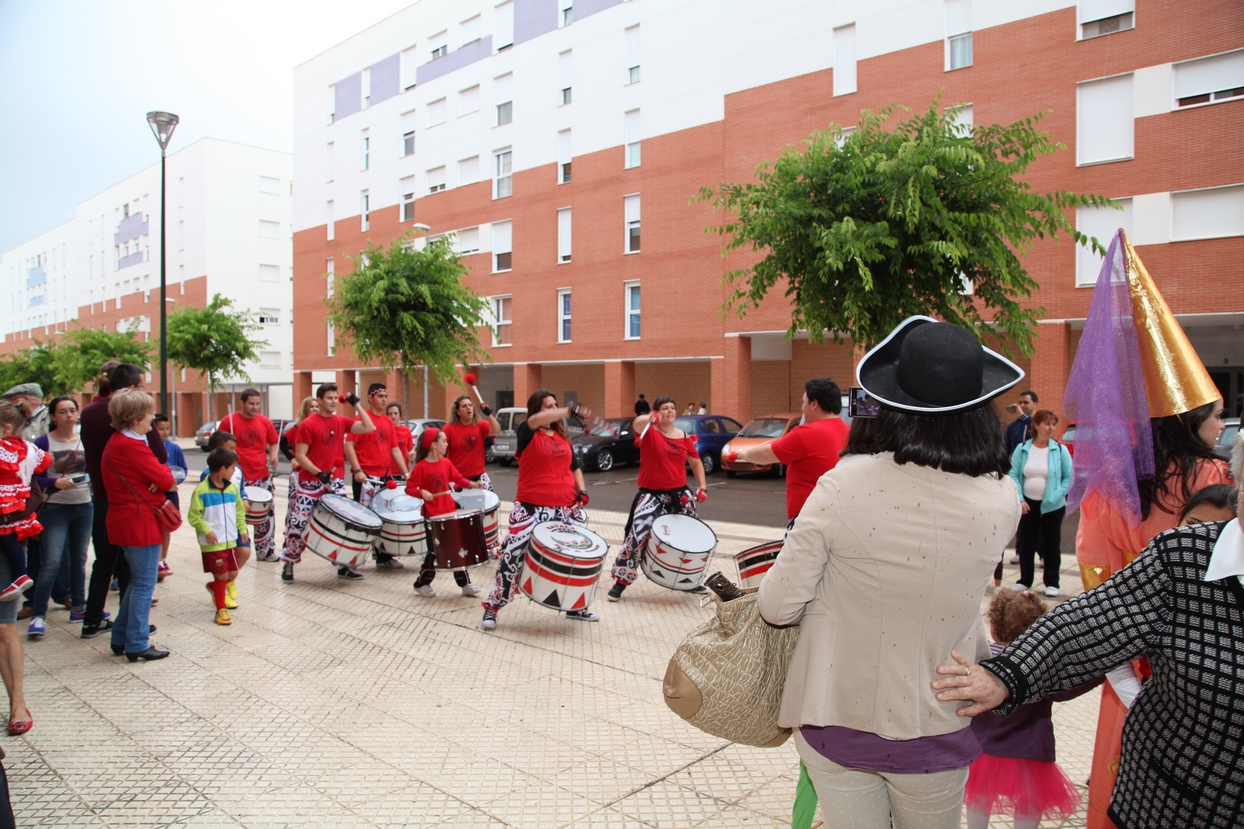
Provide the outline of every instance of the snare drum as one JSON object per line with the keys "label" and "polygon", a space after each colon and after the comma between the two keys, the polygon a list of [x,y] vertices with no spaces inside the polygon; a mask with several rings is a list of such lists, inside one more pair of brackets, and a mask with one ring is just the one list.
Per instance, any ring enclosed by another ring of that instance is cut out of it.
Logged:
{"label": "snare drum", "polygon": [[307,529],[306,546],[308,550],[340,566],[356,569],[364,563],[376,537],[381,533],[382,521],[374,512],[350,499],[338,495],[326,494],[320,498],[314,509]]}
{"label": "snare drum", "polygon": [[717,544],[716,536],[706,524],[690,516],[679,514],[662,515],[654,521],[641,562],[641,570],[651,580],[668,589],[685,591],[694,589],[702,583],[708,562]]}
{"label": "snare drum", "polygon": [[402,490],[385,490],[373,500],[373,507],[383,523],[379,537],[375,541],[374,548],[376,552],[397,556],[423,555],[427,552],[425,539],[426,531],[422,511],[422,503],[420,499],[407,495]]}
{"label": "snare drum", "polygon": [[490,558],[496,558],[500,551],[499,524],[499,513],[500,499],[495,492],[482,489],[468,489],[456,494],[455,499],[464,509],[479,510],[483,517],[483,526],[486,544]]}
{"label": "snare drum", "polygon": [[591,605],[608,549],[606,542],[598,535],[577,525],[560,522],[546,522],[537,525],[533,531],[526,556],[524,571],[520,581],[520,590],[536,603],[558,611],[581,610]]}
{"label": "snare drum", "polygon": [[435,555],[437,570],[463,571],[488,563],[487,548],[484,539],[482,515],[478,510],[459,510],[454,513],[426,518],[427,533],[432,540],[432,550]]}
{"label": "snare drum", "polygon": [[746,589],[759,587],[764,575],[773,565],[785,541],[779,540],[751,547],[735,555],[740,580],[739,587]]}
{"label": "snare drum", "polygon": [[246,510],[246,523],[253,526],[261,524],[268,520],[271,515],[273,503],[273,497],[272,493],[262,488],[254,486],[246,486],[243,490],[243,498]]}

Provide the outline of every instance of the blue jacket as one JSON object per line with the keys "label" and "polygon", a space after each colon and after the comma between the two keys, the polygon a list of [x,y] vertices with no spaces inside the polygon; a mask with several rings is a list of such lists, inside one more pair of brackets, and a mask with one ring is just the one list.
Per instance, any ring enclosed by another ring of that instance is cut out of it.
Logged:
{"label": "blue jacket", "polygon": [[[1052,438],[1049,443],[1049,468],[1046,491],[1041,503],[1041,513],[1045,514],[1065,507],[1067,496],[1073,480],[1073,462],[1067,448]],[[1012,455],[1012,463],[1010,476],[1016,482],[1021,499],[1023,498],[1023,470],[1033,441],[1029,439],[1016,447]]]}

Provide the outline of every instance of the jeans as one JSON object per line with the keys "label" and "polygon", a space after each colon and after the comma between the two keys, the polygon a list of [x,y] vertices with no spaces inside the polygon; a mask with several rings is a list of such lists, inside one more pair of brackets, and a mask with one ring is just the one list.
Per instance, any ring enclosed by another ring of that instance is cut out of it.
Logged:
{"label": "jeans", "polygon": [[85,603],[85,568],[93,525],[94,505],[90,501],[80,504],[47,503],[41,511],[39,519],[44,528],[41,538],[40,568],[36,578],[32,608],[34,616],[46,616],[49,600],[53,595],[64,560],[68,558],[70,567],[69,590],[74,606]]}
{"label": "jeans", "polygon": [[120,547],[111,544],[108,538],[106,523],[108,505],[106,501],[94,500],[94,507],[92,535],[95,559],[91,574],[87,597],[84,625],[98,625],[102,622],[104,609],[114,573],[118,580],[120,592],[124,595],[130,580],[130,569]]}
{"label": "jeans", "polygon": [[112,629],[111,644],[123,646],[126,653],[138,653],[149,649],[149,618],[152,598],[157,579],[157,573],[162,543],[153,545],[121,547],[131,575],[129,584],[122,597],[117,619]]}

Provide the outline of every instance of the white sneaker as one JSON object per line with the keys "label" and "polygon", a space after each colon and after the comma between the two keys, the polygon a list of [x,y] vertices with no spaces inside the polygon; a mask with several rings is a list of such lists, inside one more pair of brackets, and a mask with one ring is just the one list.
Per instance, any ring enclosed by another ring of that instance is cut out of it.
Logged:
{"label": "white sneaker", "polygon": [[1047,586],[1044,591],[1044,596],[1054,598],[1060,596],[1060,592],[1059,587]]}
{"label": "white sneaker", "polygon": [[481,589],[479,586],[472,583],[467,584],[462,586],[462,594],[467,597],[472,597],[476,596],[480,593]]}
{"label": "white sneaker", "polygon": [[1029,590],[1029,586],[1017,582],[1016,584],[1012,585],[1011,589],[1014,591],[1018,591]]}
{"label": "white sneaker", "polygon": [[484,612],[481,624],[482,629],[486,631],[493,631],[497,626],[497,619],[496,612],[487,608]]}
{"label": "white sneaker", "polygon": [[375,565],[377,569],[393,569],[397,570],[404,569],[404,564],[398,560],[393,558],[385,560],[377,561]]}
{"label": "white sneaker", "polygon": [[1019,558],[1017,554],[1013,554],[1009,561],[1010,565],[1018,565],[1020,562]]}
{"label": "white sneaker", "polygon": [[421,585],[414,588],[414,589],[417,594],[424,597],[433,598],[437,597],[432,585]]}

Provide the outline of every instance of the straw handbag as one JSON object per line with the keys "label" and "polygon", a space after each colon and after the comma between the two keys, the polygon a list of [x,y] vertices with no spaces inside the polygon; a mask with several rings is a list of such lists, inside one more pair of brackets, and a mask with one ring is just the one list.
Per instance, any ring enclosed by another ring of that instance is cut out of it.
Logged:
{"label": "straw handbag", "polygon": [[792,730],[777,726],[778,713],[787,672],[799,633],[798,626],[781,628],[770,625],[760,617],[755,592],[729,601],[716,600],[716,613],[713,619],[690,634],[678,647],[668,666],[663,683],[666,704],[690,724],[712,735],[735,742],[760,747],[776,747],[789,738]]}

